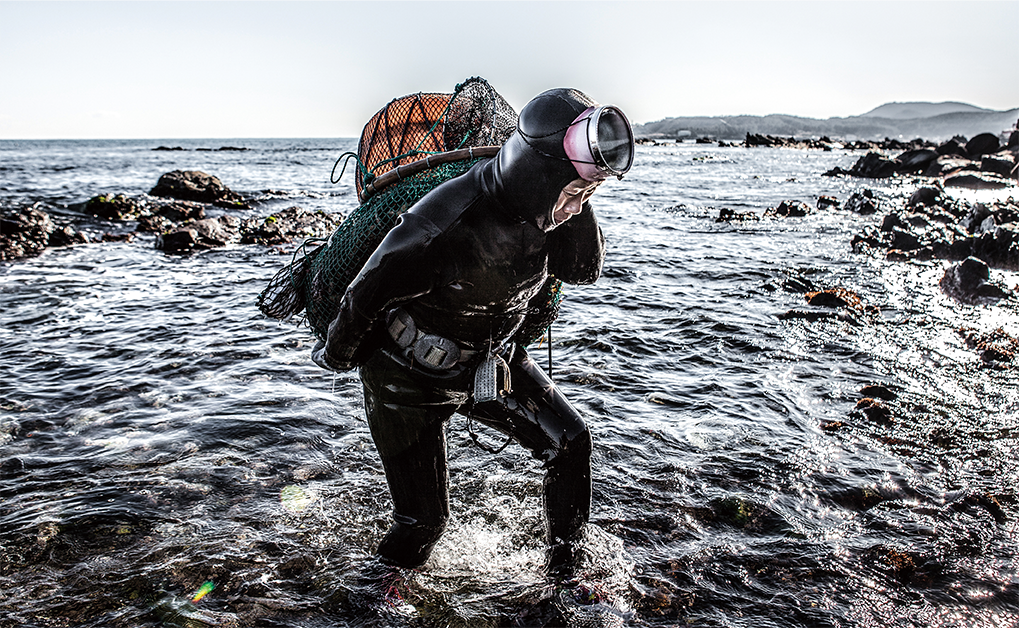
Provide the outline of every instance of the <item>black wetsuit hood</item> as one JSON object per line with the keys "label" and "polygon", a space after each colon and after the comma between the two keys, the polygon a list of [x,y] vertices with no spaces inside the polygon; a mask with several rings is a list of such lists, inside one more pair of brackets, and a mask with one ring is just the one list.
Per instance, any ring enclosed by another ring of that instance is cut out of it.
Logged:
{"label": "black wetsuit hood", "polygon": [[555,202],[566,185],[579,178],[576,168],[566,155],[563,143],[568,126],[586,109],[598,103],[576,89],[560,88],[546,91],[534,98],[521,110],[516,130],[493,160],[487,164],[482,179],[486,194],[510,213],[546,232],[556,227],[552,217]]}

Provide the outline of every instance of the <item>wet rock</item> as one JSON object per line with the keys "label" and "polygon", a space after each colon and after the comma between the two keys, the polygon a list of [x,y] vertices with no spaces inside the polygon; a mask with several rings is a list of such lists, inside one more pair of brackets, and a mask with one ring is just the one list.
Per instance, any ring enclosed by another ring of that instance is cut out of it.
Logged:
{"label": "wet rock", "polygon": [[870,189],[865,189],[860,192],[853,193],[850,198],[845,204],[845,208],[852,212],[864,215],[869,215],[875,213],[878,209],[878,203]]}
{"label": "wet rock", "polygon": [[965,146],[966,152],[970,157],[977,157],[983,155],[992,154],[998,152],[1001,147],[997,135],[990,133],[982,133],[977,135],[968,141]]}
{"label": "wet rock", "polygon": [[715,222],[755,221],[760,220],[760,216],[754,212],[736,212],[735,210],[727,208],[723,208],[719,210],[719,215]]}
{"label": "wet rock", "polygon": [[896,157],[897,166],[896,171],[900,173],[912,174],[922,172],[939,156],[934,150],[928,149],[917,149],[905,152]]}
{"label": "wet rock", "polygon": [[868,385],[860,389],[860,394],[867,398],[873,398],[889,401],[897,399],[898,395],[888,387],[883,385]]}
{"label": "wet rock", "polygon": [[987,155],[983,156],[980,162],[980,170],[1001,176],[1005,178],[1010,177],[1015,164],[1014,160],[1011,155],[1007,153],[1003,154],[1000,153],[996,155]]}
{"label": "wet rock", "polygon": [[910,251],[918,249],[922,246],[920,239],[917,235],[906,229],[898,227],[893,227],[890,232],[891,236],[890,244],[890,248],[905,251]]}
{"label": "wet rock", "polygon": [[85,213],[98,218],[115,221],[135,220],[141,215],[145,213],[145,209],[137,200],[121,194],[102,194],[89,199],[84,206]]}
{"label": "wet rock", "polygon": [[150,215],[139,218],[136,230],[140,232],[161,233],[165,233],[172,230],[176,226],[174,222],[164,216],[156,215]]}
{"label": "wet rock", "polygon": [[810,305],[837,308],[862,308],[862,300],[856,293],[847,289],[839,287],[837,288],[808,292],[805,296],[806,300]]}
{"label": "wet rock", "polygon": [[199,171],[181,171],[177,170],[162,175],[154,188],[148,193],[153,196],[174,198],[180,200],[209,203],[226,202],[227,204],[244,202],[242,197],[229,189],[216,177]]}
{"label": "wet rock", "polygon": [[921,187],[913,193],[907,203],[907,207],[913,208],[918,207],[931,207],[940,205],[944,198],[940,189],[929,187]]}
{"label": "wet rock", "polygon": [[973,257],[968,257],[962,262],[948,268],[939,283],[945,294],[962,303],[969,304],[989,304],[994,303],[1001,299],[1009,297],[1011,293],[989,282],[990,277],[989,268],[983,260]]}
{"label": "wet rock", "polygon": [[271,215],[263,219],[247,219],[241,225],[241,243],[248,244],[278,245],[298,239],[314,237],[324,237],[331,233],[343,220],[340,216],[319,211],[312,212],[298,207],[291,207]]}
{"label": "wet rock", "polygon": [[1017,353],[1019,351],[1019,340],[1011,336],[1000,327],[988,333],[982,333],[975,329],[967,327],[959,328],[958,333],[962,335],[968,347],[978,351],[983,362],[988,366],[1005,367],[1014,367]]}
{"label": "wet rock", "polygon": [[973,256],[982,260],[992,267],[1013,270],[1019,270],[1019,225],[1000,225],[992,231],[987,231],[972,239]]}
{"label": "wet rock", "polygon": [[923,173],[924,176],[931,177],[940,177],[950,173],[965,170],[979,170],[979,163],[968,159],[954,156],[941,156],[930,163]]}
{"label": "wet rock", "polygon": [[892,410],[879,399],[866,397],[859,400],[855,406],[854,410],[865,417],[870,421],[882,425],[889,425],[895,422]]}
{"label": "wet rock", "polygon": [[782,201],[777,208],[771,208],[765,211],[765,217],[802,217],[811,214],[811,209],[807,204],[800,201],[792,200]]}
{"label": "wet rock", "polygon": [[47,213],[34,207],[13,212],[0,218],[0,261],[7,261],[20,258],[38,256],[49,244],[49,240],[56,227]]}
{"label": "wet rock", "polygon": [[806,293],[815,290],[814,284],[806,278],[800,277],[789,277],[783,282],[782,287],[787,291],[797,293]]}
{"label": "wet rock", "polygon": [[851,247],[854,252],[858,253],[862,253],[870,249],[876,249],[887,248],[887,243],[884,234],[870,226],[864,227],[864,232],[853,237],[851,241]]}
{"label": "wet rock", "polygon": [[972,172],[966,172],[953,175],[946,176],[944,182],[945,187],[959,187],[969,189],[1001,189],[1012,186],[1012,182],[1005,178],[990,173]]}
{"label": "wet rock", "polygon": [[965,147],[965,138],[957,137],[949,140],[936,147],[935,152],[939,155],[964,157],[968,157]]}
{"label": "wet rock", "polygon": [[908,261],[928,261],[935,258],[936,254],[931,246],[918,246],[918,247],[905,250],[894,248],[889,250],[886,255],[886,260],[891,261],[905,262]]}
{"label": "wet rock", "polygon": [[180,228],[160,235],[157,239],[156,244],[156,248],[162,250],[167,253],[180,254],[191,252],[195,249],[199,241],[199,237],[196,229],[184,228]]}
{"label": "wet rock", "polygon": [[852,176],[867,178],[885,178],[893,176],[896,172],[897,168],[896,162],[876,152],[871,152],[858,160],[848,173]]}
{"label": "wet rock", "polygon": [[221,247],[240,242],[240,220],[232,216],[221,216],[217,218],[210,218],[182,223],[170,231],[159,236],[156,242],[156,248],[168,253],[181,254],[194,251]]}
{"label": "wet rock", "polygon": [[188,201],[174,201],[159,206],[155,211],[155,215],[163,217],[170,221],[175,223],[190,220],[200,220],[206,217],[204,204]]}
{"label": "wet rock", "polygon": [[63,247],[89,243],[89,238],[84,234],[78,231],[71,225],[56,228],[50,235],[48,243],[48,247]]}
{"label": "wet rock", "polygon": [[992,212],[982,203],[978,203],[973,205],[968,215],[958,223],[970,234],[976,234],[982,232],[981,226],[988,218],[992,218]]}
{"label": "wet rock", "polygon": [[816,205],[818,210],[823,210],[831,208],[838,209],[840,206],[839,200],[832,196],[823,195],[818,198]]}

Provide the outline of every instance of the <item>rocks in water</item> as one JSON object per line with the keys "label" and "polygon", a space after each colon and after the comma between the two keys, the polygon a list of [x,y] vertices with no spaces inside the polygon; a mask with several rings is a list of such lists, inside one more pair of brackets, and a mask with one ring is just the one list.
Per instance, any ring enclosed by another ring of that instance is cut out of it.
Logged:
{"label": "rocks in water", "polygon": [[0,219],[0,261],[6,261],[19,258],[37,256],[48,246],[50,234],[55,230],[55,226],[47,213],[33,207],[8,214]]}
{"label": "rocks in water", "polygon": [[812,213],[810,206],[800,201],[794,200],[788,200],[780,203],[778,207],[769,209],[765,211],[764,216],[769,217],[801,217],[806,216]]}
{"label": "rocks in water", "polygon": [[860,158],[846,174],[856,177],[869,178],[885,178],[893,176],[897,171],[898,165],[895,161],[884,156],[876,152],[871,152]]}
{"label": "rocks in water", "polygon": [[101,219],[118,221],[125,220],[135,220],[145,211],[142,205],[135,199],[127,197],[122,194],[103,194],[92,198],[86,202],[84,209],[85,213]]}
{"label": "rocks in water", "polygon": [[[136,197],[109,193],[96,196],[74,207],[92,218],[117,222],[138,221],[135,230],[102,235],[99,240],[105,242],[131,242],[137,233],[156,233],[156,247],[168,253],[180,254],[237,244],[280,245],[297,239],[328,236],[343,219],[339,216],[292,207],[265,218],[239,218],[228,214],[210,218],[205,215],[210,205],[232,208],[245,207],[240,196],[223,186],[218,178],[196,171],[174,171],[161,176],[151,196],[141,195]],[[57,226],[47,213],[34,206],[5,215],[0,223],[0,262],[37,255],[48,247],[88,243],[90,239],[70,225]],[[244,150],[224,146],[221,150]],[[163,147],[153,150],[172,150]]]}
{"label": "rocks in water", "polygon": [[939,156],[934,150],[928,149],[915,149],[901,154],[894,160],[898,164],[896,170],[897,173],[913,174],[922,172]]}
{"label": "rocks in water", "polygon": [[933,207],[938,205],[945,200],[940,189],[929,187],[922,187],[915,191],[907,202],[907,207],[911,208],[920,207]]}
{"label": "rocks in water", "polygon": [[844,288],[839,287],[835,288],[809,292],[804,296],[810,305],[837,308],[862,308],[862,300],[856,293]]}
{"label": "rocks in water", "polygon": [[962,335],[968,347],[978,351],[983,362],[987,366],[999,368],[1014,368],[1017,354],[1019,350],[1019,340],[1011,336],[1000,327],[988,333],[982,333],[972,328],[964,327],[959,329],[958,333]]}
{"label": "rocks in water", "polygon": [[823,176],[836,176],[840,175],[865,178],[887,178],[899,175],[916,175],[944,178],[944,186],[977,189],[998,189],[1012,185],[1011,177],[1016,176],[1019,160],[1019,144],[1002,146],[997,136],[990,133],[982,133],[967,141],[963,138],[954,138],[934,148],[929,145],[918,145],[914,142],[895,158],[890,158],[879,152],[871,151],[861,158],[848,170],[838,167],[826,172]]}
{"label": "rocks in water", "polygon": [[846,203],[845,208],[850,211],[860,214],[867,215],[875,213],[878,208],[878,203],[870,189],[865,189],[860,192],[854,192]]}
{"label": "rocks in water", "polygon": [[966,158],[956,156],[941,156],[932,161],[924,171],[922,176],[931,177],[939,177],[965,170],[979,170],[979,164]]}
{"label": "rocks in water", "polygon": [[939,283],[945,294],[965,304],[989,304],[1010,296],[1010,292],[989,282],[990,276],[989,268],[983,260],[973,257],[968,257],[960,263],[949,267],[946,271]]}
{"label": "rocks in water", "polygon": [[831,208],[839,209],[840,203],[836,197],[826,195],[822,195],[817,200],[816,206],[818,210],[823,210]]}
{"label": "rocks in water", "polygon": [[69,246],[88,242],[88,238],[79,232],[72,226],[58,226],[52,220],[49,214],[35,206],[11,212],[0,218],[0,261],[9,261],[17,259],[36,256],[49,247]]}
{"label": "rocks in water", "polygon": [[966,143],[965,148],[966,154],[971,157],[977,157],[995,153],[999,151],[1001,146],[997,135],[990,133],[982,133],[975,136]]}
{"label": "rocks in water", "polygon": [[1003,177],[987,172],[963,172],[944,177],[944,185],[947,187],[958,187],[970,189],[1003,189],[1012,185],[1011,181]]}
{"label": "rocks in water", "polygon": [[216,177],[199,171],[183,171],[177,170],[162,175],[149,194],[158,197],[167,197],[187,201],[193,201],[239,207],[244,206],[242,197],[229,189]]}
{"label": "rocks in water", "polygon": [[837,144],[827,137],[823,137],[816,139],[808,139],[798,140],[792,137],[780,137],[769,135],[754,134],[748,132],[742,146],[751,147],[780,147],[804,149],[809,148],[831,151]]}
{"label": "rocks in water", "polygon": [[719,215],[715,222],[727,222],[750,221],[755,221],[760,220],[760,216],[754,212],[738,212],[729,208],[723,208],[719,210]]}
{"label": "rocks in water", "polygon": [[972,256],[993,267],[1019,271],[1019,205],[1011,198],[985,205],[960,206],[935,188],[921,188],[911,196],[904,211],[894,211],[884,216],[879,231],[871,226],[865,227],[862,234],[855,236],[851,242],[854,251],[863,252],[869,249],[886,249],[888,260],[924,260],[937,258],[960,261]]}
{"label": "rocks in water", "polygon": [[298,207],[291,207],[264,218],[246,220],[242,225],[242,244],[255,243],[266,245],[278,245],[298,238],[323,237],[332,232],[340,223],[342,219],[338,216],[319,211],[311,212]]}
{"label": "rocks in water", "polygon": [[159,235],[156,241],[156,248],[166,252],[179,254],[195,251],[221,247],[240,242],[241,238],[240,229],[241,220],[233,216],[219,216],[221,217],[186,221]]}
{"label": "rocks in water", "polygon": [[271,215],[263,219],[257,218],[242,220],[232,216],[194,220],[188,220],[161,232],[156,241],[156,247],[168,253],[182,254],[235,244],[260,244],[269,246],[283,244],[297,239],[328,236],[343,220],[338,216],[318,211],[310,211],[297,207],[291,207]]}

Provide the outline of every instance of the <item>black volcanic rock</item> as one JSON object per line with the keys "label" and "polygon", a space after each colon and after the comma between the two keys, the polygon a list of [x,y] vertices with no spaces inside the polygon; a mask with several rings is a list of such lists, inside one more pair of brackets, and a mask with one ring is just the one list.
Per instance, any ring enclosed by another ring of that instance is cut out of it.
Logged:
{"label": "black volcanic rock", "polygon": [[966,144],[966,152],[972,158],[998,152],[1001,148],[999,140],[997,136],[991,133],[982,133],[969,140]]}
{"label": "black volcanic rock", "polygon": [[198,171],[181,171],[177,170],[162,175],[154,188],[148,193],[153,196],[174,198],[180,200],[208,203],[239,203],[243,201],[242,197],[229,189],[217,177]]}
{"label": "black volcanic rock", "polygon": [[1011,293],[989,282],[990,276],[988,265],[983,261],[974,257],[968,257],[960,263],[948,268],[939,283],[945,294],[963,303],[970,304],[983,304],[995,301],[1008,297]]}

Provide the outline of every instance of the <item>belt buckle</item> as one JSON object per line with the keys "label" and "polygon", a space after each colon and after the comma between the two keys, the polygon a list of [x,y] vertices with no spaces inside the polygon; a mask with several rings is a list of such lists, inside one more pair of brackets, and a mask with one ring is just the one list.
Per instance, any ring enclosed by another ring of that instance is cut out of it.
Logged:
{"label": "belt buckle", "polygon": [[455,343],[448,339],[432,334],[421,334],[413,346],[413,355],[416,361],[429,368],[436,370],[446,370],[457,364],[460,358],[460,349]]}

